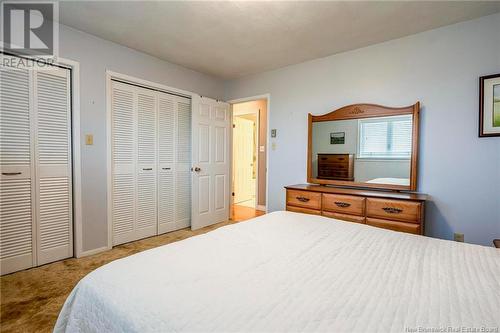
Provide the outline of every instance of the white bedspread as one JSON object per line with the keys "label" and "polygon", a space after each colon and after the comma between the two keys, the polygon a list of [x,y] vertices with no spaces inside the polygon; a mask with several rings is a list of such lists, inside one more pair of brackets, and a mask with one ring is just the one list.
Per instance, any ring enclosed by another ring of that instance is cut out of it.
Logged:
{"label": "white bedspread", "polygon": [[366,181],[366,183],[382,184],[395,185],[409,186],[410,182],[409,178],[377,178]]}
{"label": "white bedspread", "polygon": [[319,331],[330,332],[349,331],[408,332],[420,328],[500,327],[500,249],[441,240],[390,231],[353,223],[342,222],[327,218],[288,212],[275,212],[246,222],[224,227],[208,233],[147,251],[110,263],[92,272],[79,282],[66,301],[55,327],[55,332],[166,332],[181,331],[226,332]]}

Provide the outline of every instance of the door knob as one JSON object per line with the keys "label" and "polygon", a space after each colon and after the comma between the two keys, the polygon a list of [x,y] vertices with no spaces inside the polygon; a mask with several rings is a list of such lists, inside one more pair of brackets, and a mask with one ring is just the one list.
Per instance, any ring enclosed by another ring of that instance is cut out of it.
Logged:
{"label": "door knob", "polygon": [[197,172],[201,171],[201,168],[199,167],[193,167],[195,168],[191,168],[191,170]]}

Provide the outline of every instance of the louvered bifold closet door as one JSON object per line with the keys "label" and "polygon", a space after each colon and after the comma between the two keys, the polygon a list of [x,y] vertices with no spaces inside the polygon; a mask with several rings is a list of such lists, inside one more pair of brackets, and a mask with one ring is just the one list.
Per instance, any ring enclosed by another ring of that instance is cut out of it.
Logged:
{"label": "louvered bifold closet door", "polygon": [[158,190],[158,233],[163,233],[175,230],[177,229],[175,221],[175,188],[174,184],[175,174],[175,157],[176,135],[176,101],[175,96],[159,92],[158,95]]}
{"label": "louvered bifold closet door", "polygon": [[11,69],[0,66],[0,168],[1,172],[0,181],[0,260],[1,274],[5,274],[30,267],[35,264],[33,252],[34,248],[33,236],[34,234],[32,176],[33,172],[32,141],[30,137],[31,115],[30,88],[31,84],[30,71]]}
{"label": "louvered bifold closet door", "polygon": [[136,141],[136,115],[135,108],[136,100],[135,87],[117,82],[113,82],[112,87],[111,110],[111,146],[112,180],[111,191],[112,195],[111,202],[111,216],[113,228],[113,245],[124,243],[135,239],[134,229],[136,210],[136,183],[135,179]]}
{"label": "louvered bifold closet door", "polygon": [[175,205],[175,222],[177,228],[189,227],[191,222],[191,173],[190,169],[191,163],[191,100],[187,98],[176,97],[177,118],[176,121],[177,126],[176,131],[177,142],[176,146],[177,150],[176,154],[175,175],[175,188],[176,192]]}
{"label": "louvered bifold closet door", "polygon": [[35,140],[36,176],[37,180],[36,187],[38,201],[36,210],[37,242],[37,264],[40,265],[72,256],[73,250],[72,219],[72,182],[71,151],[70,74],[69,70],[54,67],[53,69],[41,70],[34,73],[34,97],[36,113],[36,131]]}
{"label": "louvered bifold closet door", "polygon": [[137,88],[138,91],[137,98],[137,195],[136,199],[137,205],[137,209],[135,230],[136,239],[152,236],[157,234],[157,208],[156,204],[157,194],[157,182],[156,175],[157,169],[156,120],[156,114],[157,106],[156,93],[150,89]]}

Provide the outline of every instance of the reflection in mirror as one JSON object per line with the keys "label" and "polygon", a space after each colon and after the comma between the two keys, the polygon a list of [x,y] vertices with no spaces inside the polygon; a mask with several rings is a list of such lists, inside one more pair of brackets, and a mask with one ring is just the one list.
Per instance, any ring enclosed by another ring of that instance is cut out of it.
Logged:
{"label": "reflection in mirror", "polygon": [[410,174],[412,150],[412,115],[401,115],[370,118],[312,122],[312,168],[313,178],[321,179],[338,180],[379,184],[399,185],[410,186]]}

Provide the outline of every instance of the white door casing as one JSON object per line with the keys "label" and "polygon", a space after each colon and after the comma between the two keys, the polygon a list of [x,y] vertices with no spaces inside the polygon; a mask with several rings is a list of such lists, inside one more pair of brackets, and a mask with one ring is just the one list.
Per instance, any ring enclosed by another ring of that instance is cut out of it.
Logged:
{"label": "white door casing", "polygon": [[230,154],[229,150],[230,120],[229,104],[204,97],[194,97],[192,101],[193,105],[192,122],[192,199],[191,227],[193,230],[227,220],[229,216],[229,198]]}

